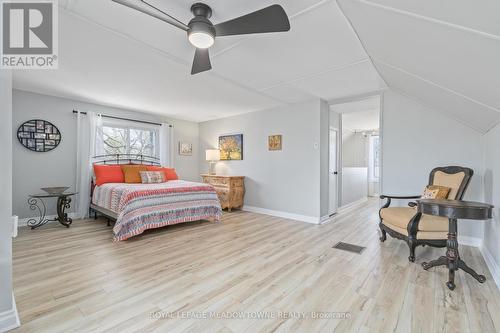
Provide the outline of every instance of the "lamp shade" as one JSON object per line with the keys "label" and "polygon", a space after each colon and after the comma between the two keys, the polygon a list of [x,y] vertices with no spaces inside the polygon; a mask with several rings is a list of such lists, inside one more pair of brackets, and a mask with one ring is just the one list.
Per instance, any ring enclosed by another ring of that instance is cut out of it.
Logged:
{"label": "lamp shade", "polygon": [[216,149],[207,149],[206,152],[206,160],[209,161],[219,161],[220,159],[220,150]]}

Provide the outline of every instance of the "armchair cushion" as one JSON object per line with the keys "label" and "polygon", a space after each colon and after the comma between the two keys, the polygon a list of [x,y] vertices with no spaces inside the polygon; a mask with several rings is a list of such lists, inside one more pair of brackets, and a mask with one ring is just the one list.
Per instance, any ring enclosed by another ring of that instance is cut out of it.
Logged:
{"label": "armchair cushion", "polygon": [[434,175],[434,180],[432,185],[436,185],[440,186],[449,187],[450,191],[448,195],[448,199],[455,200],[459,189],[466,175],[463,171],[458,173],[450,174],[440,171],[436,171]]}
{"label": "armchair cushion", "polygon": [[[403,235],[407,235],[407,228],[409,223],[417,212],[415,208],[409,207],[391,207],[387,208],[383,208],[380,212],[380,216],[382,217],[382,223],[388,227],[400,233],[402,229],[404,231]],[[448,219],[443,217],[438,217],[424,214],[421,218],[418,227],[418,231],[427,232],[436,232],[445,233],[444,239],[446,239],[446,234],[448,231]],[[400,231],[396,230],[397,227]]]}

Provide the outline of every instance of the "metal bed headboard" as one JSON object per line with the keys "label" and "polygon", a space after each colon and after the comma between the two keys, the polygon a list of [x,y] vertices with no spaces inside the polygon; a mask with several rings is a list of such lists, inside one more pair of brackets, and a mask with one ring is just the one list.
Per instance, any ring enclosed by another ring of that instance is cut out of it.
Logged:
{"label": "metal bed headboard", "polygon": [[[160,159],[156,157],[139,154],[110,154],[106,155],[97,155],[92,158],[94,164],[137,164],[144,165],[161,166]],[[107,217],[107,225],[110,226],[110,220],[116,220],[116,214],[106,209],[93,204],[92,202],[92,198],[95,185],[92,177],[91,184],[89,214],[90,217],[94,212],[94,218],[97,219],[97,213],[99,213],[106,217]]]}
{"label": "metal bed headboard", "polygon": [[106,155],[98,155],[93,157],[93,164],[135,164],[148,165],[161,166],[160,159],[156,157],[138,154],[110,154]]}

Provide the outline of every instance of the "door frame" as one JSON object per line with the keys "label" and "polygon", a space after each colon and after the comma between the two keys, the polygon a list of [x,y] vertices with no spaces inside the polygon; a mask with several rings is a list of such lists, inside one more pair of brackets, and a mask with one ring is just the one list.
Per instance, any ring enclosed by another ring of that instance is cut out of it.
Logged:
{"label": "door frame", "polygon": [[[340,201],[339,194],[342,192],[339,189],[341,185],[341,176],[340,178],[341,173],[339,168],[340,164],[339,161],[340,161],[339,157],[341,156],[340,149],[341,145],[339,135],[340,131],[337,127],[329,126],[328,137],[328,194],[328,216],[330,217],[338,213],[339,205]],[[336,176],[336,193],[335,208],[333,212],[331,211],[330,202],[330,170],[335,169],[337,173]],[[330,161],[331,161],[330,157],[331,147],[330,148],[331,139],[330,141],[332,131],[336,132],[335,133],[336,139],[336,150],[335,167],[331,169]]]}
{"label": "door frame", "polygon": [[[384,120],[384,93],[387,89],[386,88],[362,94],[341,98],[329,100],[328,103],[329,109],[336,104],[341,104],[361,101],[375,96],[379,96],[379,129],[380,151],[380,162],[379,160],[380,170],[379,177],[380,183],[379,188],[380,194],[384,193],[383,185],[384,173],[383,161],[384,161]],[[337,154],[338,156],[337,161],[338,165],[337,190],[337,212],[342,211],[343,207],[341,206],[342,192],[342,143],[343,127],[341,113],[340,118],[339,127],[337,131],[338,138],[337,143]],[[379,199],[380,205],[382,201]]]}

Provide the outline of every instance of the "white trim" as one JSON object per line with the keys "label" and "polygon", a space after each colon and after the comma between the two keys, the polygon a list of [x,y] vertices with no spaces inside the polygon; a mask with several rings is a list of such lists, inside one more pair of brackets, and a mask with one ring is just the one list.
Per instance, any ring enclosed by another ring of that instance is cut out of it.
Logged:
{"label": "white trim", "polygon": [[[339,204],[339,180],[341,173],[339,173],[340,166],[339,159],[340,144],[341,138],[340,131],[332,126],[329,126],[328,133],[328,185],[328,213],[326,217],[324,216],[320,218],[320,225],[328,219],[330,215],[333,215],[337,213]],[[334,208],[330,207],[331,201],[330,194],[331,196],[331,191],[330,180],[332,176],[331,170],[335,170],[335,195]],[[330,164],[331,160],[331,155],[332,149],[331,144],[332,132],[334,132],[335,138],[335,158],[334,167]],[[331,122],[330,115],[332,111],[328,105],[328,114],[329,122]],[[339,119],[339,126],[341,121],[341,114],[336,113]]]}
{"label": "white trim", "polygon": [[318,217],[295,214],[287,212],[272,210],[259,207],[244,205],[241,210],[254,213],[262,214],[294,220],[314,224],[319,224],[322,218]]}
{"label": "white trim", "polygon": [[330,215],[327,215],[320,217],[319,224],[323,224],[329,220],[331,218],[332,218],[338,214],[336,213],[334,213]]}
{"label": "white trim", "polygon": [[12,293],[12,309],[5,311],[0,313],[0,332],[6,332],[10,330],[14,329],[20,326],[20,321],[15,301],[14,296]]}
{"label": "white trim", "polygon": [[12,238],[16,238],[18,234],[18,227],[19,221],[18,216],[14,215],[13,217],[12,215],[12,229],[11,234]]}
{"label": "white trim", "polygon": [[364,203],[368,201],[368,197],[364,197],[366,198],[363,198],[348,204],[340,207],[338,209],[338,213],[342,213],[360,204]]}
{"label": "white trim", "polygon": [[320,223],[321,225],[325,225],[329,223],[334,222],[335,220],[339,215],[339,213],[335,213],[335,214],[329,216],[325,216],[321,217]]}
{"label": "white trim", "polygon": [[458,235],[458,241],[460,245],[470,246],[475,247],[481,248],[483,244],[483,242],[482,238],[466,236]]}
{"label": "white trim", "polygon": [[498,288],[499,290],[500,288],[500,267],[496,262],[493,256],[489,251],[487,247],[483,244],[481,244],[483,245],[479,248],[481,252],[489,270]]}
{"label": "white trim", "polygon": [[[19,227],[23,227],[27,226],[27,224],[28,220],[32,219],[39,220],[40,218],[39,216],[35,216],[33,217],[23,218],[18,220],[18,225]],[[58,216],[56,215],[46,215],[45,219],[49,219],[49,223],[58,222],[53,220],[54,219]],[[74,212],[70,212],[72,213],[68,213],[68,217],[74,219],[78,218],[77,217],[77,214]]]}

